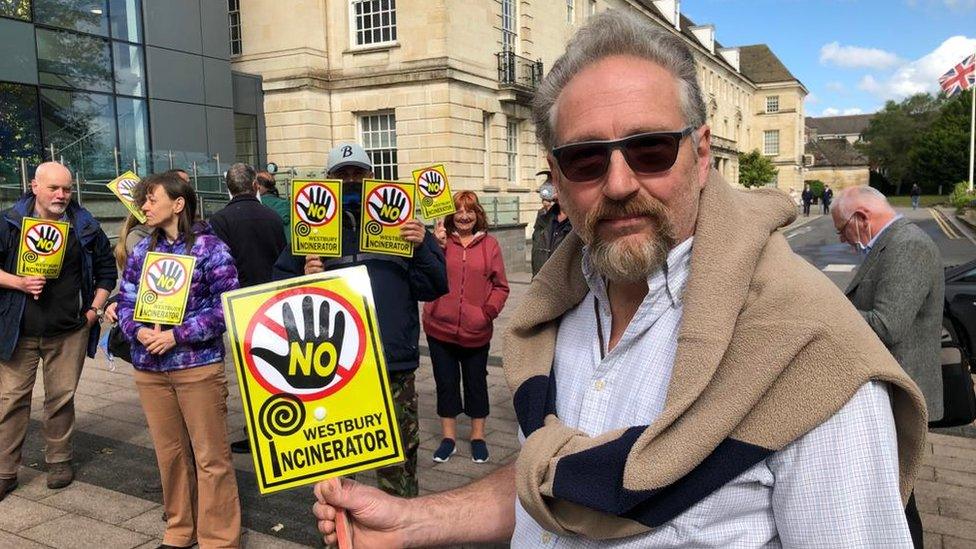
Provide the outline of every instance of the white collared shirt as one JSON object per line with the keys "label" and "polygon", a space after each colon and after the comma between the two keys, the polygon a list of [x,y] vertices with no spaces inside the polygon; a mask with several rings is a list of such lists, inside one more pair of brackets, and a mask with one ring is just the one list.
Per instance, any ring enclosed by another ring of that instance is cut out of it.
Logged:
{"label": "white collared shirt", "polygon": [[[718,489],[669,522],[645,534],[601,543],[577,537],[559,537],[541,528],[516,500],[516,523],[511,547],[589,548],[593,547],[644,548],[871,547],[885,548],[912,547],[900,495],[895,428],[886,384],[872,382],[863,386],[842,409],[829,420]],[[682,297],[690,272],[691,238],[670,251],[665,268],[648,277],[648,292],[617,345],[602,359],[593,300],[597,298],[604,342],[609,340],[611,320],[605,282],[593,272],[584,250],[583,268],[590,291],[582,302],[563,316],[558,330],[554,362],[557,414],[566,425],[593,435],[616,429],[651,424],[663,409],[672,372],[683,309]]]}

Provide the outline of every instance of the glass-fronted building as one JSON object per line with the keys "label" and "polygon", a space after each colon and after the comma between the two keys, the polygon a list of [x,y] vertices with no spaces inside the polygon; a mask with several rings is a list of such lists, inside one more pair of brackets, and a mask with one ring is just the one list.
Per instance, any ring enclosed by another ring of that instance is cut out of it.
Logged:
{"label": "glass-fronted building", "polygon": [[20,188],[40,161],[56,159],[71,167],[81,189],[93,191],[126,169],[143,175],[177,166],[212,180],[237,159],[260,165],[265,161],[263,106],[260,77],[231,72],[228,2],[220,0],[0,0],[0,186],[6,189]]}

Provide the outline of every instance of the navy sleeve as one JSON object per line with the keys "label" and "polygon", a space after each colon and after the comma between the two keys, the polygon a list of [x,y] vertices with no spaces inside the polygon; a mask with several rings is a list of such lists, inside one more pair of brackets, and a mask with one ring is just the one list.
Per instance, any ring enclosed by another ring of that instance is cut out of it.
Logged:
{"label": "navy sleeve", "polygon": [[273,280],[277,281],[296,277],[304,274],[304,257],[293,255],[287,246],[282,251],[273,267],[272,276]]}
{"label": "navy sleeve", "polygon": [[437,244],[433,236],[429,232],[425,234],[424,242],[414,250],[414,255],[409,263],[408,274],[411,293],[414,299],[418,301],[433,301],[448,292],[448,283],[445,258],[443,252]]}

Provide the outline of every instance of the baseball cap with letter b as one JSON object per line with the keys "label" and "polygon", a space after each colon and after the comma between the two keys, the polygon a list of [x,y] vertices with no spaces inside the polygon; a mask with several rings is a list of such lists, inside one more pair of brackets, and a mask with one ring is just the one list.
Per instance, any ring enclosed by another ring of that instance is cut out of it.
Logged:
{"label": "baseball cap with letter b", "polygon": [[356,166],[370,171],[374,170],[369,157],[365,150],[359,145],[355,143],[341,143],[331,149],[328,156],[327,171],[329,173],[346,166]]}

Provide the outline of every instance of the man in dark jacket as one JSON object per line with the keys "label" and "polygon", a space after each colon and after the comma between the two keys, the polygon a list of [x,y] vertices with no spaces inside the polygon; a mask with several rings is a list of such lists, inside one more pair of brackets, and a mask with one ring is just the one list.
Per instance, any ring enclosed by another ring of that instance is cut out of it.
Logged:
{"label": "man in dark jacket", "polygon": [[[31,395],[39,362],[43,364],[45,394],[44,415],[45,459],[48,465],[47,486],[52,489],[63,488],[73,481],[71,437],[74,425],[74,396],[86,354],[95,357],[99,333],[98,323],[110,291],[116,286],[117,274],[109,240],[91,214],[71,200],[72,176],[68,169],[56,162],[46,162],[38,167],[29,193],[3,214],[0,223],[0,380],[0,500],[17,486],[17,472],[30,418]],[[67,222],[71,226],[62,245],[66,247],[60,272],[56,278],[16,275],[23,221],[25,217]]]}
{"label": "man in dark jacket", "polygon": [[535,221],[532,238],[532,252],[531,263],[533,276],[535,276],[571,230],[572,226],[566,214],[561,210],[555,188],[551,183],[549,172],[543,171],[547,176],[546,181],[540,189],[540,195],[543,201],[549,200],[552,204],[545,210],[540,210]]}
{"label": "man in dark jacket", "polygon": [[809,184],[805,184],[804,189],[801,194],[801,197],[803,205],[803,212],[804,216],[809,216],[811,204],[813,200],[814,196]]}
{"label": "man in dark jacket", "polygon": [[825,185],[824,189],[822,193],[822,211],[824,215],[830,214],[830,208],[833,198],[834,194],[832,190],[829,185]]}
{"label": "man in dark jacket", "polygon": [[404,463],[378,470],[377,477],[380,488],[389,493],[410,498],[418,494],[416,468],[419,437],[417,418],[418,403],[414,383],[414,372],[419,365],[419,332],[418,301],[432,301],[448,292],[445,257],[435,240],[418,220],[410,220],[402,228],[402,236],[414,245],[414,257],[406,258],[383,254],[360,252],[359,245],[362,181],[373,177],[371,160],[359,144],[339,144],[330,151],[327,171],[330,178],[343,180],[342,258],[295,257],[286,249],[275,264],[275,279],[281,279],[357,265],[365,265],[370,278],[399,429],[406,459]]}
{"label": "man in dark jacket", "polygon": [[274,211],[260,203],[255,194],[256,171],[250,166],[242,163],[236,163],[228,169],[225,180],[232,198],[226,206],[212,215],[210,222],[214,233],[228,245],[235,262],[241,287],[245,287],[272,281],[272,268],[277,258],[286,245],[284,234],[281,228],[281,219]]}

